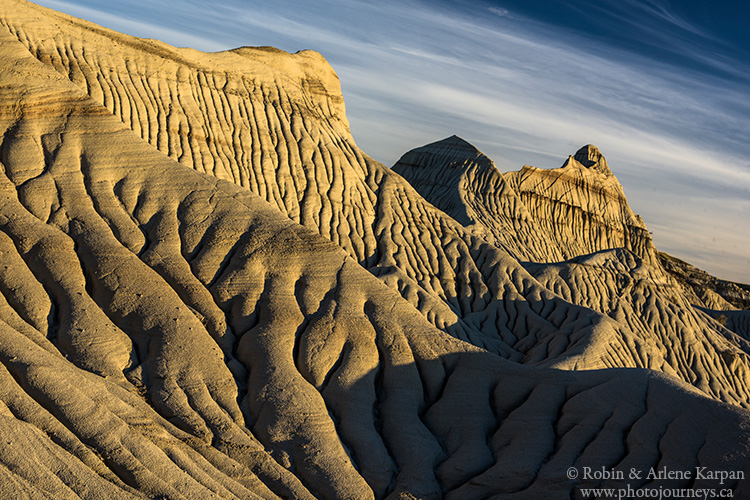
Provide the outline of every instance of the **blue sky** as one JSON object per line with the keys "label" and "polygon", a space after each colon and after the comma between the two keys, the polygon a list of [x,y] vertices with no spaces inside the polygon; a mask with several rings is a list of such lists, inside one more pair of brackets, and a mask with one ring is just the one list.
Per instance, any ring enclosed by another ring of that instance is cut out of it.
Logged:
{"label": "blue sky", "polygon": [[160,39],[174,45],[214,51],[245,45],[272,45],[291,52],[310,48],[323,54],[339,74],[354,138],[363,150],[389,167],[409,149],[456,134],[476,145],[495,161],[501,171],[518,170],[524,163],[544,168],[555,168],[580,147],[591,142],[600,148],[623,185],[633,210],[643,216],[659,248],[723,278],[750,283],[750,32],[744,24],[750,17],[750,5],[738,1],[710,2],[706,0],[527,0],[391,1],[280,0],[271,2],[227,0],[218,5],[206,0],[105,0],[38,0],[44,5],[132,35]]}

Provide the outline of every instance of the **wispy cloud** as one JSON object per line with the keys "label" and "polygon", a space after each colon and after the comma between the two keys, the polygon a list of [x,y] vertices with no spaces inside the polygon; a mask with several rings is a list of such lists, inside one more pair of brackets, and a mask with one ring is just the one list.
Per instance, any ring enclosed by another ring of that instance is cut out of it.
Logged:
{"label": "wispy cloud", "polygon": [[665,2],[658,0],[642,1],[626,0],[627,9],[641,9],[659,20],[664,21],[682,30],[701,37],[715,41],[721,41],[720,38],[714,36],[704,29],[695,23],[690,21],[676,12]]}
{"label": "wispy cloud", "polygon": [[134,36],[146,38],[154,38],[164,41],[170,41],[175,45],[183,47],[197,47],[205,51],[216,51],[225,49],[226,47],[212,38],[198,36],[188,29],[177,29],[166,26],[162,23],[154,23],[140,16],[136,8],[131,13],[125,12],[114,14],[109,11],[105,7],[95,6],[88,7],[79,3],[60,0],[45,0],[37,3],[73,16],[81,18]]}
{"label": "wispy cloud", "polygon": [[510,12],[506,9],[498,7],[489,7],[488,10],[492,13],[498,16],[503,17],[512,18]]}

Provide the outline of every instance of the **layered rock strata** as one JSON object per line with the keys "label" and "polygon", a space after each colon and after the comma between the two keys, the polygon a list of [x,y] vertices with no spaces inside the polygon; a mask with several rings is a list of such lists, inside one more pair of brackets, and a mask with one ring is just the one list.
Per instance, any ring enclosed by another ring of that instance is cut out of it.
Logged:
{"label": "layered rock strata", "polygon": [[715,310],[750,310],[750,287],[717,278],[701,270],[690,264],[660,251],[658,255],[663,268],[677,280],[683,287],[692,304],[697,306]]}
{"label": "layered rock strata", "polygon": [[655,251],[645,224],[628,206],[622,187],[610,170],[606,160],[595,146],[588,145],[569,157],[561,168],[548,170],[525,166],[518,172],[499,173],[491,159],[457,135],[407,152],[392,168],[406,178],[423,197],[471,230],[506,250],[521,261],[555,262],[612,248],[627,248],[643,259],[654,259]]}

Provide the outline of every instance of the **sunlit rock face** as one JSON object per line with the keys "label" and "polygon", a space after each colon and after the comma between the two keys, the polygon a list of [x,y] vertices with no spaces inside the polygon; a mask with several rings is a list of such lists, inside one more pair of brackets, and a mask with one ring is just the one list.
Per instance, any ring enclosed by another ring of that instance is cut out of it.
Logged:
{"label": "sunlit rock face", "polygon": [[[561,320],[550,321],[537,296],[551,296],[507,252],[471,232],[423,199],[408,182],[361,152],[350,137],[336,74],[319,55],[308,53],[291,54],[272,49],[242,49],[215,54],[172,48],[162,43],[131,38],[49,11],[18,2],[8,23],[9,36],[15,37],[32,56],[70,81],[152,146],[188,167],[230,181],[266,199],[293,220],[313,230],[344,249],[355,260],[414,305],[432,325],[454,336],[512,360],[563,366],[580,363],[585,353],[589,368],[617,365],[607,348],[592,348],[590,331],[601,327],[619,339],[631,336],[592,311],[575,307]],[[646,355],[649,366],[661,366],[660,354]],[[549,348],[550,339],[561,331],[569,337]],[[639,366],[642,362],[630,361],[628,366]]]}
{"label": "sunlit rock face", "polygon": [[582,148],[573,156],[569,157],[561,168],[548,170],[525,166],[518,172],[507,173],[506,177],[533,216],[557,245],[566,259],[613,248],[625,248],[652,263],[655,258],[655,250],[650,236],[642,219],[632,211],[628,204],[622,187],[610,170],[606,160],[596,147],[589,145]]}
{"label": "sunlit rock face", "polygon": [[556,262],[606,249],[625,248],[648,260],[654,259],[654,248],[644,223],[628,206],[622,187],[609,169],[606,159],[594,145],[585,146],[567,159],[561,168],[548,170],[525,166],[518,172],[500,173],[492,161],[473,146],[456,136],[407,152],[394,166],[393,170],[400,173],[429,201],[475,233],[503,248],[521,261]]}
{"label": "sunlit rock face", "polygon": [[455,135],[446,139],[411,151],[402,156],[392,169],[406,178],[424,198],[475,234],[504,249],[519,260],[541,262],[565,260],[563,252],[545,233],[539,223],[529,211],[512,185],[496,168],[493,161],[469,143]]}
{"label": "sunlit rock face", "polygon": [[[458,139],[442,149],[450,162],[473,153],[477,174],[464,184],[468,193],[480,178],[504,192],[485,216],[486,228],[425,197],[402,177],[365,156],[350,137],[336,75],[319,54],[245,48],[213,55],[130,37],[18,0],[0,4],[0,289],[0,496],[7,498],[530,498],[571,498],[582,485],[601,486],[602,480],[575,481],[566,473],[570,467],[596,467],[693,469],[698,466],[749,473],[746,343],[706,314],[693,310],[681,292],[635,243],[564,260],[564,233],[540,222],[514,182],[492,180],[491,161]],[[564,169],[582,170],[581,197],[594,181],[609,185],[606,162],[591,148]],[[733,478],[723,484],[742,498],[744,483]],[[457,197],[454,209],[470,214],[468,198]],[[504,224],[517,224],[516,233],[493,235]]]}

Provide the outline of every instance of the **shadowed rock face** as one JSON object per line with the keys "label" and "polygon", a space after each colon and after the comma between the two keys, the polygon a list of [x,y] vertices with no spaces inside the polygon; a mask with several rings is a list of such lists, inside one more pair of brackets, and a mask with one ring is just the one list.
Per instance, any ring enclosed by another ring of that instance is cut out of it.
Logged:
{"label": "shadowed rock face", "polygon": [[[505,249],[525,263],[524,267],[545,287],[567,301],[602,313],[616,321],[622,331],[632,332],[638,341],[661,355],[639,362],[640,354],[634,354],[636,366],[644,366],[677,376],[720,400],[748,406],[750,402],[750,345],[739,326],[731,331],[704,313],[693,308],[684,288],[660,264],[645,226],[628,206],[622,189],[599,150],[591,145],[583,147],[559,169],[545,170],[526,167],[520,172],[501,174],[492,161],[464,140],[453,137],[408,152],[392,168],[406,177],[424,197],[463,224],[472,232]],[[625,366],[632,360],[620,359],[614,365]],[[544,263],[555,260],[566,261],[554,264]],[[535,205],[527,209],[528,200]]]}
{"label": "shadowed rock face", "polygon": [[731,282],[717,278],[681,260],[659,251],[658,257],[665,270],[680,286],[687,301],[697,309],[711,316],[720,324],[746,340],[750,340],[750,286]]}
{"label": "shadowed rock face", "polygon": [[606,160],[597,147],[592,145],[588,145],[583,147],[574,155],[574,159],[579,163],[587,168],[597,171],[606,177],[612,176],[613,175],[608,165]]}
{"label": "shadowed rock face", "polygon": [[[571,287],[567,297],[531,265],[527,271],[515,259],[425,202],[405,181],[360,154],[348,137],[340,101],[329,79],[303,75],[306,60],[330,76],[318,56],[245,49],[228,54],[206,55],[130,38],[13,0],[0,7],[0,388],[0,490],[5,498],[128,498],[571,498],[582,485],[606,485],[605,481],[574,482],[565,476],[569,466],[685,470],[700,466],[749,473],[749,412],[711,399],[681,380],[650,370],[559,371],[544,366],[574,368],[646,366],[669,373],[669,356],[594,300],[611,288],[587,296]],[[235,94],[234,76],[202,81],[212,64],[223,68],[225,58],[254,77],[259,94]],[[220,154],[219,132],[236,131],[232,103],[248,111],[258,105],[248,142],[240,140]],[[189,84],[172,96],[203,102],[205,109],[164,105],[145,88],[170,89],[169,64]],[[199,165],[233,165],[231,157],[248,159],[247,184]],[[591,262],[620,275],[640,276],[636,258],[626,251],[622,265]],[[283,135],[285,124],[301,123],[309,137],[330,137],[311,143]],[[723,485],[741,498],[748,486],[732,479]],[[154,117],[154,128],[136,127],[133,115]],[[361,232],[341,229],[361,215]],[[295,203],[322,207],[293,215]],[[678,487],[719,486],[716,481],[699,482]],[[139,95],[151,95],[151,112]],[[523,366],[498,354],[537,366]]]}
{"label": "shadowed rock face", "polygon": [[583,256],[558,264],[527,264],[526,268],[543,284],[570,302],[585,306],[608,315],[664,354],[665,364],[661,371],[675,375],[717,399],[748,407],[748,388],[750,384],[749,343],[744,331],[713,320],[706,312],[693,308],[682,292],[682,287],[659,266],[652,265],[624,249],[616,249]]}
{"label": "shadowed rock face", "polygon": [[490,159],[464,140],[455,136],[408,152],[394,165],[393,170],[401,174],[429,201],[475,233],[503,248],[519,260],[538,262],[554,262],[611,248],[626,248],[649,260],[655,258],[653,244],[644,223],[628,206],[622,187],[609,169],[607,161],[595,146],[589,145],[582,148],[559,169],[547,170],[526,166],[519,172],[500,173]]}
{"label": "shadowed rock face", "polygon": [[721,310],[750,309],[750,287],[719,279],[681,260],[664,253],[659,252],[659,259],[665,270],[673,276],[683,287],[692,304],[714,310]]}
{"label": "shadowed rock face", "polygon": [[546,233],[528,210],[512,186],[496,168],[492,161],[472,145],[456,135],[444,140],[407,152],[391,169],[405,177],[424,198],[450,216],[470,231],[497,246],[504,249],[518,260],[539,262],[564,260],[564,252]]}

